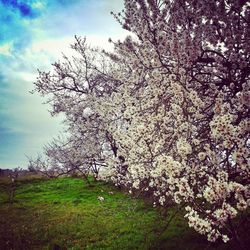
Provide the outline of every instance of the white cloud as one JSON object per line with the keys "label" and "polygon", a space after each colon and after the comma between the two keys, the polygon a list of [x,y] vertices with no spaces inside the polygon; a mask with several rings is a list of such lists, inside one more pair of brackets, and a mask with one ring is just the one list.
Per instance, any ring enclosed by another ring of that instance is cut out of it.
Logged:
{"label": "white cloud", "polygon": [[11,56],[11,51],[12,43],[6,43],[0,46],[0,57],[1,55],[6,56]]}

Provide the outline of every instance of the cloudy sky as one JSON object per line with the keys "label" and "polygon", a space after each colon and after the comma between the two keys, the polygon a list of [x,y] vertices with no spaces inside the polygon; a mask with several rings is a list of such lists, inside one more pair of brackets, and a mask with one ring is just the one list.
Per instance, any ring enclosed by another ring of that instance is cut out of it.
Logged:
{"label": "cloudy sky", "polygon": [[69,55],[71,52],[69,46],[74,41],[74,35],[86,36],[90,44],[107,48],[111,46],[108,42],[108,38],[116,39],[124,37],[124,32],[119,25],[110,14],[110,11],[119,12],[123,7],[122,0],[0,0],[0,168],[13,168],[19,166],[23,168],[27,167],[27,159],[25,155],[36,157],[37,153],[42,152],[42,146],[48,142],[62,130],[61,117],[51,118],[48,111],[49,107],[41,103],[44,101],[39,95],[32,95],[28,92],[33,89],[33,83],[37,76],[37,69],[45,70],[49,70],[52,63],[61,57],[61,51]]}

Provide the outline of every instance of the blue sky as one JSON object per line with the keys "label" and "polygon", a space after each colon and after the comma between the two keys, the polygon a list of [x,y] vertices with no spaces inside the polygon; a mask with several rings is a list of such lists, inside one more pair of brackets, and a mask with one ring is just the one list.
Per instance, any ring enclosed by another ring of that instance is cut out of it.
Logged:
{"label": "blue sky", "polygon": [[110,11],[118,12],[123,8],[123,4],[122,0],[0,0],[0,168],[13,168],[19,166],[24,168],[28,165],[26,155],[35,157],[41,151],[44,144],[50,141],[52,137],[57,135],[63,128],[61,123],[62,117],[51,118],[48,109],[50,107],[41,103],[45,100],[37,95],[32,95],[28,92],[33,89],[33,83],[37,76],[37,69],[46,70],[51,69],[51,64],[61,57],[61,52],[71,55],[70,45],[74,39],[74,35],[86,36],[90,44],[99,46],[107,49],[111,46],[108,42],[108,38],[116,39],[125,37],[125,33],[120,26],[113,18],[110,14]]}

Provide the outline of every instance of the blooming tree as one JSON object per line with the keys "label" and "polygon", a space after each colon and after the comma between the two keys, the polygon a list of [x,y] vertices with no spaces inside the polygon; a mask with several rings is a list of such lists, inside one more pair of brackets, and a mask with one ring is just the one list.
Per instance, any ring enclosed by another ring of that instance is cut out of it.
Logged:
{"label": "blooming tree", "polygon": [[[221,239],[226,243],[230,237],[240,241],[233,219],[248,208],[250,204],[249,167],[249,142],[250,64],[250,27],[250,7],[248,1],[240,0],[206,0],[202,1],[186,0],[125,0],[125,11],[113,16],[132,34],[123,41],[114,42],[114,51],[110,53],[88,48],[85,41],[78,38],[72,48],[81,56],[70,60],[65,57],[65,62],[54,64],[54,73],[41,72],[36,84],[38,92],[44,95],[52,95],[50,102],[53,108],[53,113],[64,112],[66,116],[66,122],[72,134],[86,139],[83,145],[97,145],[103,152],[103,158],[110,170],[102,174],[102,178],[111,178],[116,184],[153,193],[156,201],[161,205],[166,205],[170,199],[185,206],[188,224],[201,234],[206,235],[209,241]],[[89,139],[94,138],[95,144]]]}
{"label": "blooming tree", "polygon": [[126,124],[124,129],[115,129],[111,126],[121,154],[126,156],[126,164],[128,168],[127,178],[122,181],[134,188],[153,192],[162,206],[171,196],[176,203],[185,203],[189,225],[212,241],[221,238],[226,243],[230,237],[238,238],[232,219],[249,207],[249,123],[250,71],[249,58],[249,4],[245,1],[125,1],[125,10],[123,14],[115,15],[125,28],[137,36],[133,39],[129,37],[123,42],[115,43],[115,55],[119,58],[125,69],[121,72],[117,72],[116,78],[123,83],[112,97],[112,102],[121,107]]}
{"label": "blooming tree", "polygon": [[[74,175],[81,176],[90,184],[88,177],[91,173],[96,179],[98,176],[100,167],[106,167],[102,155],[102,149],[96,147],[91,151],[90,147],[86,147],[88,144],[77,138],[68,138],[64,139],[60,137],[55,139],[44,147],[44,157],[39,156],[34,160],[30,158],[29,161],[29,167],[33,169],[37,172],[47,176],[51,178],[56,177],[68,175]],[[90,141],[88,143],[93,146],[96,140],[92,140],[92,144]]]}
{"label": "blooming tree", "polygon": [[34,166],[39,171],[51,176],[56,176],[71,173],[76,170],[86,177],[90,171],[96,179],[98,177],[99,169],[106,166],[104,161],[105,157],[112,155],[117,156],[117,145],[112,135],[107,129],[108,120],[103,118],[99,115],[99,110],[93,105],[98,98],[104,95],[108,96],[112,93],[114,86],[120,84],[108,73],[114,62],[98,49],[91,48],[87,45],[86,40],[76,37],[75,42],[72,46],[75,55],[71,58],[64,56],[62,62],[57,62],[53,64],[53,72],[45,72],[39,71],[39,75],[36,84],[35,91],[39,92],[42,96],[49,96],[48,103],[52,106],[51,114],[56,115],[60,113],[64,114],[67,129],[66,133],[71,136],[65,140],[55,140],[50,144],[45,147],[45,159],[39,157],[35,160],[30,159],[30,164]]}

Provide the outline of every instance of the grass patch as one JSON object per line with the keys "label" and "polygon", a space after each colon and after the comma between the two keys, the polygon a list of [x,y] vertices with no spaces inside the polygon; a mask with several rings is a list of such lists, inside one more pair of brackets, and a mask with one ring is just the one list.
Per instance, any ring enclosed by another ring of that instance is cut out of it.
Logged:
{"label": "grass patch", "polygon": [[[21,249],[37,250],[42,249],[67,249],[71,250],[90,249],[176,249],[226,249],[226,245],[214,246],[209,246],[204,238],[187,227],[182,215],[178,215],[171,223],[168,228],[164,232],[169,217],[175,212],[176,208],[170,208],[166,216],[161,215],[157,209],[151,206],[140,199],[135,199],[130,195],[122,192],[106,183],[100,182],[95,183],[94,187],[89,187],[86,182],[80,179],[68,178],[57,178],[59,179],[46,180],[32,179],[28,181],[24,179],[17,182],[17,187],[13,204],[8,203],[8,196],[6,193],[8,182],[0,182],[0,248],[5,250],[12,249],[20,250]],[[98,196],[102,196],[105,200],[102,202],[98,200]]]}

